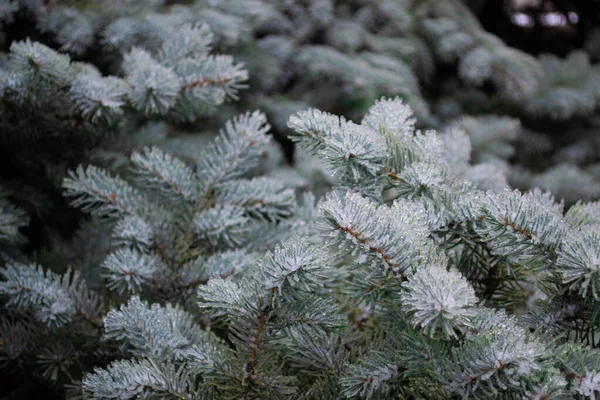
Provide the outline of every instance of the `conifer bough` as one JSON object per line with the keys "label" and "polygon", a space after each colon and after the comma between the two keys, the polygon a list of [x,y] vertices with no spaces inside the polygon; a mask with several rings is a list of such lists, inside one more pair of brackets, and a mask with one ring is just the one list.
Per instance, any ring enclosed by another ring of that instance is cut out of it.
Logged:
{"label": "conifer bough", "polygon": [[[197,290],[200,313],[227,328],[227,342],[218,332],[201,328],[201,322],[176,306],[149,305],[135,297],[105,318],[106,335],[119,341],[131,357],[97,369],[83,380],[84,393],[94,399],[112,399],[168,397],[192,399],[258,398],[262,399],[493,398],[554,399],[597,398],[600,394],[600,361],[594,319],[599,281],[598,262],[600,255],[596,203],[576,204],[566,213],[551,195],[538,190],[526,193],[506,188],[484,191],[464,178],[471,148],[451,146],[438,133],[416,131],[410,110],[400,99],[381,99],[369,111],[360,125],[314,109],[292,115],[289,125],[299,133],[294,140],[327,163],[338,179],[335,189],[320,201],[313,226],[321,235],[299,234],[284,241],[239,277],[213,277]],[[468,141],[467,135],[451,134]]]}

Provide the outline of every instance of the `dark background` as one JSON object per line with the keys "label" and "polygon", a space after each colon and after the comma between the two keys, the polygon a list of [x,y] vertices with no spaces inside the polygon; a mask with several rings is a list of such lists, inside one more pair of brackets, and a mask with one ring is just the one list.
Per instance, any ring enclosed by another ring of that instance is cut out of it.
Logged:
{"label": "dark background", "polygon": [[[600,0],[466,0],[467,3],[478,17],[485,29],[501,38],[509,45],[523,50],[531,54],[550,53],[565,56],[569,51],[587,46],[594,46],[590,43],[596,29],[600,33]],[[599,54],[591,54],[593,61],[599,62],[600,49],[593,49]],[[519,20],[528,23],[521,25],[517,24]],[[525,14],[525,18],[519,18],[518,14]]]}

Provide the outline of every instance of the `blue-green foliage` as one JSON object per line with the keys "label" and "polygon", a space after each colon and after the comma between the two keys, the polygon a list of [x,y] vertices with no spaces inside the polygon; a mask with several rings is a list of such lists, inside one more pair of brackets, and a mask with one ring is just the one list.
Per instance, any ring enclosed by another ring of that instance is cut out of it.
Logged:
{"label": "blue-green foliage", "polygon": [[[338,186],[319,203],[315,226],[321,237],[293,236],[263,257],[256,267],[240,277],[214,277],[197,291],[201,314],[227,327],[230,345],[219,344],[207,336],[192,344],[185,334],[188,324],[151,324],[147,334],[161,339],[149,342],[127,321],[177,318],[171,309],[145,306],[132,317],[111,312],[105,322],[106,333],[135,348],[136,361],[118,361],[84,378],[84,392],[97,399],[147,398],[173,392],[190,398],[394,398],[593,398],[600,393],[597,383],[600,361],[593,336],[595,324],[585,316],[595,306],[598,281],[594,268],[599,252],[594,203],[577,205],[566,214],[550,194],[539,191],[524,193],[506,188],[484,191],[464,178],[464,150],[441,141],[434,132],[416,132],[410,110],[400,99],[382,100],[372,107],[360,125],[317,110],[302,111],[290,119],[290,126],[298,131],[300,143],[338,172]],[[121,388],[126,382],[134,382],[125,393]],[[374,150],[361,153],[361,146],[372,146]],[[469,154],[469,138],[461,135]],[[348,149],[343,158],[340,148]]]}
{"label": "blue-green foliage", "polygon": [[[587,133],[596,129],[599,100],[598,69],[582,50],[561,59],[550,55],[534,57],[510,47],[483,28],[462,1],[407,0],[293,1],[239,0],[57,2],[0,0],[0,27],[28,24],[27,35],[6,44],[7,53],[0,58],[0,149],[8,170],[17,165],[33,186],[59,187],[69,202],[91,218],[68,244],[52,227],[43,229],[43,241],[67,259],[54,263],[45,250],[28,259],[22,253],[27,214],[0,197],[0,368],[34,379],[42,378],[74,399],[460,399],[578,399],[599,397],[598,306],[600,283],[600,209],[596,200],[600,195],[597,141]],[[279,139],[293,131],[294,166],[284,165],[269,132],[267,114]],[[42,203],[19,178],[7,180],[20,204]],[[554,150],[554,138],[536,130],[565,131],[569,144]],[[224,105],[250,86],[239,105]],[[46,219],[54,210],[29,207]]]}
{"label": "blue-green foliage", "polygon": [[[66,178],[63,185],[74,205],[113,224],[113,236],[116,246],[103,264],[108,287],[122,294],[148,291],[159,298],[181,301],[183,297],[208,279],[206,273],[219,274],[233,273],[243,269],[241,265],[225,268],[228,257],[235,257],[231,250],[244,248],[248,254],[246,260],[253,260],[252,252],[260,250],[265,244],[255,240],[256,232],[269,228],[278,230],[278,224],[294,216],[296,205],[295,193],[282,182],[270,177],[246,178],[258,165],[261,156],[267,152],[269,141],[265,116],[257,111],[234,118],[200,157],[196,172],[193,166],[155,147],[131,154],[133,182],[126,181],[94,166],[80,167]],[[200,267],[210,259],[212,266]],[[222,265],[223,271],[215,266]]]}

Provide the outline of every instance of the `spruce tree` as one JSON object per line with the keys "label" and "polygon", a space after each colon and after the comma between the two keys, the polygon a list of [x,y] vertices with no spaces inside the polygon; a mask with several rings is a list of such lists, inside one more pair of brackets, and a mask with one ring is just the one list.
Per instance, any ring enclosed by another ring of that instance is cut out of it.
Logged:
{"label": "spruce tree", "polygon": [[600,95],[595,37],[564,57],[549,54],[527,55],[484,29],[473,12],[490,1],[383,0],[226,0],[76,1],[0,0],[0,111],[0,277],[0,377],[11,398],[160,399],[456,399],[460,398],[579,399],[600,397],[597,326],[600,190],[596,129]]}
{"label": "spruce tree", "polygon": [[[453,136],[467,145],[458,147],[432,131],[418,132],[410,108],[399,99],[381,99],[369,111],[360,124],[314,109],[299,112],[290,119],[290,127],[299,133],[300,144],[322,159],[337,177],[336,187],[320,202],[313,226],[320,238],[300,233],[266,254],[242,277],[214,277],[198,290],[198,307],[215,323],[225,324],[228,334],[226,343],[217,330],[202,328],[192,315],[172,305],[150,305],[134,297],[125,305],[111,311],[104,320],[105,337],[118,339],[131,356],[88,374],[83,381],[84,392],[94,399],[152,398],[170,395],[175,398],[549,398],[595,398],[600,392],[597,382],[600,358],[594,334],[598,280],[595,261],[600,250],[594,215],[598,214],[597,203],[580,204],[565,212],[549,193],[537,190],[525,193],[505,188],[485,191],[459,173],[469,167],[469,139],[464,132],[454,130]],[[142,334],[141,326],[153,329]]]}

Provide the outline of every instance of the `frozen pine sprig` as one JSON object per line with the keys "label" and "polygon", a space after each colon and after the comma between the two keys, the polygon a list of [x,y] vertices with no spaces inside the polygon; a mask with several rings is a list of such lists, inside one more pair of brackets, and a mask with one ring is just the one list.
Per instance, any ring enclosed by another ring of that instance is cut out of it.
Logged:
{"label": "frozen pine sprig", "polygon": [[401,381],[402,369],[397,365],[384,354],[374,352],[362,358],[360,366],[359,364],[350,365],[345,375],[341,380],[342,388],[342,392],[345,397],[350,399],[371,398],[378,396],[389,396],[395,385]]}
{"label": "frozen pine sprig", "polygon": [[573,392],[585,398],[596,398],[600,392],[599,380],[600,378],[600,352],[596,349],[590,349],[579,344],[568,344],[561,346],[555,350],[556,354],[560,361],[559,368],[572,388]]}
{"label": "frozen pine sprig", "polygon": [[220,245],[231,246],[241,245],[249,229],[252,229],[250,219],[246,216],[243,208],[238,206],[225,205],[210,208],[196,215],[194,220],[198,234],[201,239],[205,239],[210,243],[216,246]]}
{"label": "frozen pine sprig", "polygon": [[[343,318],[334,302],[314,290],[322,285],[322,277],[326,275],[325,254],[307,241],[297,238],[283,243],[272,253],[268,253],[259,263],[255,272],[238,282],[227,279],[213,279],[199,289],[199,306],[208,311],[210,316],[228,321],[230,338],[234,345],[236,357],[232,362],[242,367],[236,372],[238,387],[232,382],[230,389],[237,396],[262,396],[271,393],[283,396],[296,392],[298,379],[286,373],[286,368],[281,370],[276,358],[280,348],[278,343],[296,343],[295,335],[298,329],[310,336],[322,337],[329,330],[337,331],[343,323]],[[330,351],[328,342],[314,341],[325,348],[311,350],[324,355]],[[296,373],[303,374],[305,369],[293,362],[298,369]],[[297,359],[297,354],[289,359]]]}
{"label": "frozen pine sprig", "polygon": [[76,108],[84,118],[95,124],[101,122],[105,123],[109,125],[113,124],[121,118],[123,114],[123,109],[126,104],[126,97],[129,88],[123,80],[113,77],[108,77],[104,78],[91,75],[83,75],[74,80],[70,92],[72,100]]}
{"label": "frozen pine sprig", "polygon": [[402,139],[410,138],[413,134],[416,120],[411,109],[398,98],[392,99],[383,99],[376,101],[362,120],[361,125],[367,126],[376,132],[381,132],[382,135],[391,134]]}
{"label": "frozen pine sprig", "polygon": [[569,393],[567,389],[567,381],[564,375],[560,371],[555,368],[548,368],[548,369],[540,373],[540,380],[528,386],[528,390],[524,393],[531,398],[536,399],[560,399],[569,397]]}
{"label": "frozen pine sprig", "polygon": [[129,94],[129,101],[136,110],[148,115],[166,115],[175,104],[180,93],[181,83],[175,72],[152,59],[151,55],[145,54],[143,50],[134,49],[126,56],[124,62],[131,66],[131,70],[128,75],[127,79],[132,88]]}
{"label": "frozen pine sprig", "polygon": [[20,81],[30,86],[37,85],[49,85],[58,88],[68,85],[68,77],[70,60],[67,55],[61,54],[40,43],[28,40],[21,42],[14,42],[11,46],[11,55],[10,62],[12,67],[23,79]]}
{"label": "frozen pine sprig", "polygon": [[205,188],[211,188],[215,185],[244,175],[246,171],[251,170],[258,165],[259,157],[265,150],[270,138],[267,134],[270,127],[266,120],[266,116],[260,112],[256,111],[252,113],[245,113],[227,122],[225,128],[205,152],[198,165],[197,170],[198,175],[205,184]]}
{"label": "frozen pine sprig", "polygon": [[146,148],[140,153],[134,152],[131,157],[138,182],[142,185],[159,190],[163,194],[169,196],[179,196],[188,201],[198,201],[200,196],[201,184],[196,178],[192,169],[182,161],[175,157],[155,147],[150,149]]}
{"label": "frozen pine sprig", "polygon": [[164,44],[160,49],[157,56],[158,60],[168,65],[174,65],[186,58],[194,58],[203,59],[207,57],[211,49],[213,40],[213,34],[208,25],[202,24],[197,25],[185,24],[179,28],[177,34],[169,41],[168,45]]}
{"label": "frozen pine sprig", "polygon": [[182,267],[181,272],[183,281],[189,286],[197,285],[199,282],[205,283],[214,278],[238,277],[243,274],[255,264],[258,254],[254,253],[249,253],[240,248],[235,250],[227,250],[211,255],[207,257],[201,256],[189,261]]}
{"label": "frozen pine sprig", "polygon": [[156,304],[150,306],[135,296],[130,299],[126,305],[122,305],[119,310],[113,309],[104,317],[105,338],[119,340],[129,353],[139,357],[148,357],[159,358],[163,352],[174,352],[180,359],[183,354],[200,335],[200,331],[191,318],[183,309],[169,305],[162,307]]}
{"label": "frozen pine sprig", "polygon": [[165,266],[158,257],[149,254],[145,254],[136,250],[125,247],[116,251],[107,257],[102,265],[106,272],[107,287],[121,294],[127,292],[136,293],[141,290],[141,286],[150,284],[157,279],[157,276]]}
{"label": "frozen pine sprig", "polygon": [[185,398],[185,393],[189,383],[185,371],[177,368],[171,363],[158,362],[147,359],[139,360],[121,360],[110,364],[107,369],[96,369],[94,374],[88,375],[83,382],[84,392],[93,398],[106,400],[113,399],[126,399],[154,395],[169,396]]}
{"label": "frozen pine sprig", "polygon": [[[39,368],[40,378],[48,381],[51,385],[62,384],[66,375],[73,374],[91,364],[101,361],[111,346],[99,343],[99,329],[101,325],[102,315],[106,310],[104,300],[85,278],[89,275],[82,260],[61,274],[54,272],[48,267],[25,261],[23,254],[15,254],[17,242],[10,251],[3,249],[4,264],[0,269],[0,299],[2,303],[3,315],[0,324],[0,365],[5,369],[21,373],[32,368]],[[83,259],[90,256],[81,254]]]}
{"label": "frozen pine sprig", "polygon": [[[286,293],[298,290],[309,293],[321,286],[321,280],[325,277],[322,273],[322,269],[326,267],[323,252],[319,249],[311,245],[303,240],[299,239],[295,242],[289,243],[285,246],[277,248],[273,253],[268,252],[263,260],[260,264],[260,280],[263,282],[265,289],[274,291],[279,295],[286,295]],[[306,308],[310,311],[310,307]]]}
{"label": "frozen pine sprig", "polygon": [[440,398],[448,395],[440,379],[440,361],[448,359],[449,355],[443,344],[417,334],[408,327],[396,321],[389,325],[384,322],[386,340],[375,339],[372,345],[372,349],[354,362],[347,365],[344,375],[340,380],[343,394],[348,398],[353,399],[376,398],[383,395],[388,396],[398,393],[405,395],[413,395],[428,398]]}
{"label": "frozen pine sprig", "polygon": [[134,46],[124,57],[123,67],[132,89],[129,93],[131,103],[135,109],[147,115],[158,115],[176,121],[193,121],[214,111],[216,107],[229,99],[237,99],[237,92],[245,87],[244,83],[249,77],[242,64],[235,63],[230,55],[209,55],[212,39],[212,35],[207,25],[193,25],[185,22],[177,29],[165,33],[166,37],[158,40],[162,43],[157,47],[148,45]]}
{"label": "frozen pine sprig", "polygon": [[[488,395],[496,396],[512,387],[517,393],[525,381],[540,370],[541,355],[543,351],[542,345],[533,337],[529,337],[528,333],[512,319],[506,319],[503,324],[493,325],[482,331],[476,336],[469,339],[461,346],[453,349],[453,354],[456,362],[454,371],[450,374],[451,385],[456,392],[464,396],[477,398]],[[487,318],[495,318],[493,313],[486,313]]]}
{"label": "frozen pine sprig", "polygon": [[[433,164],[443,165],[441,161],[444,158],[445,148],[443,140],[433,131],[426,131],[424,132],[416,130],[413,137],[406,137],[410,140],[401,140],[400,138],[388,136],[388,167],[386,170],[398,174],[405,168],[416,162],[421,162]],[[394,182],[393,177],[390,176]]]}
{"label": "frozen pine sprig", "polygon": [[342,125],[340,130],[332,131],[331,135],[324,138],[325,147],[323,151],[334,172],[334,175],[340,175],[345,178],[346,176],[351,179],[357,180],[364,175],[374,175],[382,168],[384,155],[383,138],[372,134],[368,131],[361,132],[362,128],[358,125],[349,122]]}
{"label": "frozen pine sprig", "polygon": [[569,286],[572,290],[575,290],[585,297],[591,296],[596,300],[600,300],[600,236],[598,232],[590,229],[585,229],[578,232],[574,232],[568,237],[559,253],[556,267],[558,272],[561,274],[563,282]]}
{"label": "frozen pine sprig", "polygon": [[422,196],[432,198],[437,195],[437,191],[444,188],[447,177],[444,170],[437,165],[430,163],[416,162],[406,169],[400,174],[395,176],[399,181],[394,186],[396,195],[405,198],[410,199],[417,198]]}
{"label": "frozen pine sprig", "polygon": [[572,225],[578,227],[584,227],[586,226],[595,228],[600,227],[600,202],[586,202],[586,203],[579,201],[568,209],[568,210],[565,214],[566,221]]}
{"label": "frozen pine sprig", "polygon": [[320,229],[342,248],[358,254],[361,261],[368,261],[378,268],[400,274],[406,274],[421,262],[421,258],[432,244],[427,237],[429,233],[425,228],[424,213],[413,215],[402,215],[403,209],[401,205],[390,207],[386,205],[378,205],[373,201],[358,194],[349,191],[345,193],[333,192],[328,197],[320,206],[320,215],[322,219]]}
{"label": "frozen pine sprig", "polygon": [[14,263],[0,269],[0,273],[3,279],[0,283],[0,295],[6,299],[6,305],[33,313],[36,320],[49,326],[63,326],[76,318],[80,318],[90,321],[97,319],[101,310],[98,297],[94,292],[90,291],[78,272],[69,271],[62,276],[45,270],[40,266],[33,264],[27,264]]}
{"label": "frozen pine sprig", "polygon": [[267,177],[258,177],[248,180],[236,180],[227,182],[219,187],[216,193],[216,198],[218,202],[241,207],[249,215],[256,218],[274,221],[281,220],[291,216],[295,207],[295,194],[293,190],[280,180]]}
{"label": "frozen pine sprig", "polygon": [[148,249],[152,246],[154,234],[153,233],[153,228],[142,218],[134,215],[120,219],[114,227],[112,235],[116,244],[141,249]]}
{"label": "frozen pine sprig", "polygon": [[[27,225],[29,219],[25,213],[25,212],[8,201],[0,191],[0,243],[3,246],[12,246],[24,243],[27,240],[19,230]],[[7,249],[2,250],[6,251]]]}
{"label": "frozen pine sprig", "polygon": [[290,116],[288,123],[289,127],[296,131],[301,136],[297,139],[300,143],[304,144],[309,148],[322,149],[324,145],[324,138],[333,134],[341,129],[341,125],[345,123],[345,119],[339,117],[316,109],[307,109],[309,110],[298,112],[297,114]]}
{"label": "frozen pine sprig", "polygon": [[134,215],[143,215],[147,211],[148,201],[145,196],[119,177],[112,177],[105,171],[94,166],[89,166],[85,169],[80,165],[75,172],[70,172],[68,177],[63,181],[63,186],[66,190],[65,195],[72,198],[72,204],[86,211],[104,218],[114,219]]}
{"label": "frozen pine sprig", "polygon": [[59,325],[69,322],[74,312],[73,305],[68,296],[60,284],[59,276],[44,271],[41,267],[34,265],[17,265],[8,266],[2,269],[3,282],[0,287],[0,292],[4,297],[8,297],[7,305],[33,311],[41,321],[51,325]]}
{"label": "frozen pine sprig", "polygon": [[[413,114],[410,108],[399,98],[383,99],[370,109],[360,126],[340,117],[312,109],[301,111],[290,117],[288,125],[300,135],[292,138],[327,165],[337,177],[337,182],[342,186],[361,192],[367,196],[376,198],[380,196],[382,190],[392,189],[386,195],[391,199],[399,197],[409,198],[424,192],[430,196],[443,197],[448,191],[445,176],[446,165],[442,162],[445,149],[444,143],[432,132],[422,132],[415,130]],[[415,170],[410,170],[413,163],[424,163]]]}
{"label": "frozen pine sprig", "polygon": [[565,233],[565,224],[562,216],[557,214],[546,202],[532,194],[522,194],[518,191],[505,190],[497,194],[489,192],[480,207],[481,218],[475,228],[488,242],[494,253],[517,260],[528,262],[542,261],[550,256],[560,245]]}
{"label": "frozen pine sprig", "polygon": [[449,337],[457,337],[456,332],[464,329],[470,326],[470,318],[475,315],[475,305],[477,301],[474,290],[466,280],[457,270],[448,270],[444,265],[432,265],[422,267],[403,284],[405,291],[401,293],[401,302],[409,317],[412,324],[418,326],[431,336],[442,335]]}
{"label": "frozen pine sprig", "polygon": [[118,309],[111,310],[104,319],[105,339],[114,340],[120,343],[125,353],[134,357],[129,360],[116,360],[103,369],[97,368],[83,379],[83,392],[93,398],[109,399],[148,398],[167,395],[183,398],[201,398],[196,383],[199,372],[206,383],[211,381],[211,371],[213,380],[230,372],[228,362],[220,358],[227,355],[228,350],[224,345],[213,333],[201,329],[194,321],[192,316],[181,308],[170,304],[163,306],[156,304],[151,306],[134,296]]}
{"label": "frozen pine sprig", "polygon": [[297,140],[304,146],[317,149],[322,157],[331,168],[334,174],[339,175],[341,179],[354,181],[374,175],[382,169],[385,156],[384,150],[385,142],[383,136],[350,121],[316,110],[308,110],[290,118],[289,126],[302,135]]}

